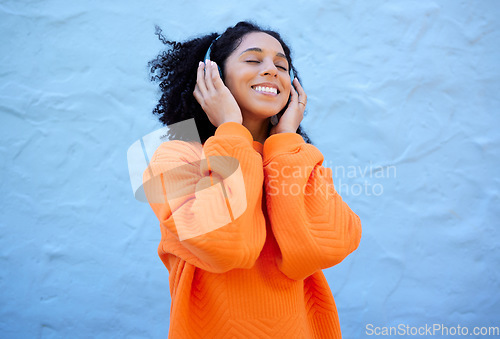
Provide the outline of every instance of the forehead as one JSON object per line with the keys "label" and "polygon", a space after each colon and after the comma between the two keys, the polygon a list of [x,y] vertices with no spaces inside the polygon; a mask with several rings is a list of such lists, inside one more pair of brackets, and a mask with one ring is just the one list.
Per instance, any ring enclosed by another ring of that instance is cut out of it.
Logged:
{"label": "forehead", "polygon": [[254,32],[244,35],[240,44],[234,52],[238,54],[245,50],[249,48],[253,48],[255,47],[260,48],[264,51],[267,51],[275,53],[279,52],[285,54],[283,48],[278,40],[266,33],[260,32]]}

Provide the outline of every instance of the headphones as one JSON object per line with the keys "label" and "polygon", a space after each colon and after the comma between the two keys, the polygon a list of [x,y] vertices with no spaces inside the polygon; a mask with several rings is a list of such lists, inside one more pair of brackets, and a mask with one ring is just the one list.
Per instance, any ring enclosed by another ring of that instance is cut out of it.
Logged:
{"label": "headphones", "polygon": [[[219,39],[221,35],[218,36],[213,40],[208,49],[203,60],[201,61],[205,62],[207,60],[211,60],[210,56],[211,54],[211,50],[214,43]],[[293,86],[293,81],[295,76],[293,70],[291,66],[289,71],[292,84]],[[223,78],[221,69],[219,65],[217,65],[221,79]]]}

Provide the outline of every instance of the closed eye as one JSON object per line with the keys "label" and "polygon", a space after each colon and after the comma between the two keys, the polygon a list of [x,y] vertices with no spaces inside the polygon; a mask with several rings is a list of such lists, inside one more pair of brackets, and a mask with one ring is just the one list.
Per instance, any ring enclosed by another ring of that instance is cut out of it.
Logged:
{"label": "closed eye", "polygon": [[[288,71],[286,67],[278,65],[275,65],[276,67],[285,71]],[[246,60],[247,63],[260,63],[260,61],[256,60]]]}

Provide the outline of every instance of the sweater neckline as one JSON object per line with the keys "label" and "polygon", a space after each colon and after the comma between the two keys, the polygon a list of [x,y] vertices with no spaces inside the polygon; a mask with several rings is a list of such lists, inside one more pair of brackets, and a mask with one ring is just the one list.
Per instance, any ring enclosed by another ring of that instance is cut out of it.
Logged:
{"label": "sweater neckline", "polygon": [[254,140],[253,143],[253,147],[258,153],[262,155],[263,153],[263,144],[262,144],[259,142]]}

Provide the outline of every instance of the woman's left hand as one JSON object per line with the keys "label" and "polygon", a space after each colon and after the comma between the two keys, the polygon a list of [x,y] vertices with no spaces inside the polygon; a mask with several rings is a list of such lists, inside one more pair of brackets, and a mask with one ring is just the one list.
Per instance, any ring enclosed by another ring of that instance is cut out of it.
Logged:
{"label": "woman's left hand", "polygon": [[295,78],[291,87],[291,98],[288,107],[279,120],[278,125],[271,127],[270,135],[278,133],[296,133],[303,116],[307,102],[307,96],[304,90],[300,84],[297,78]]}

